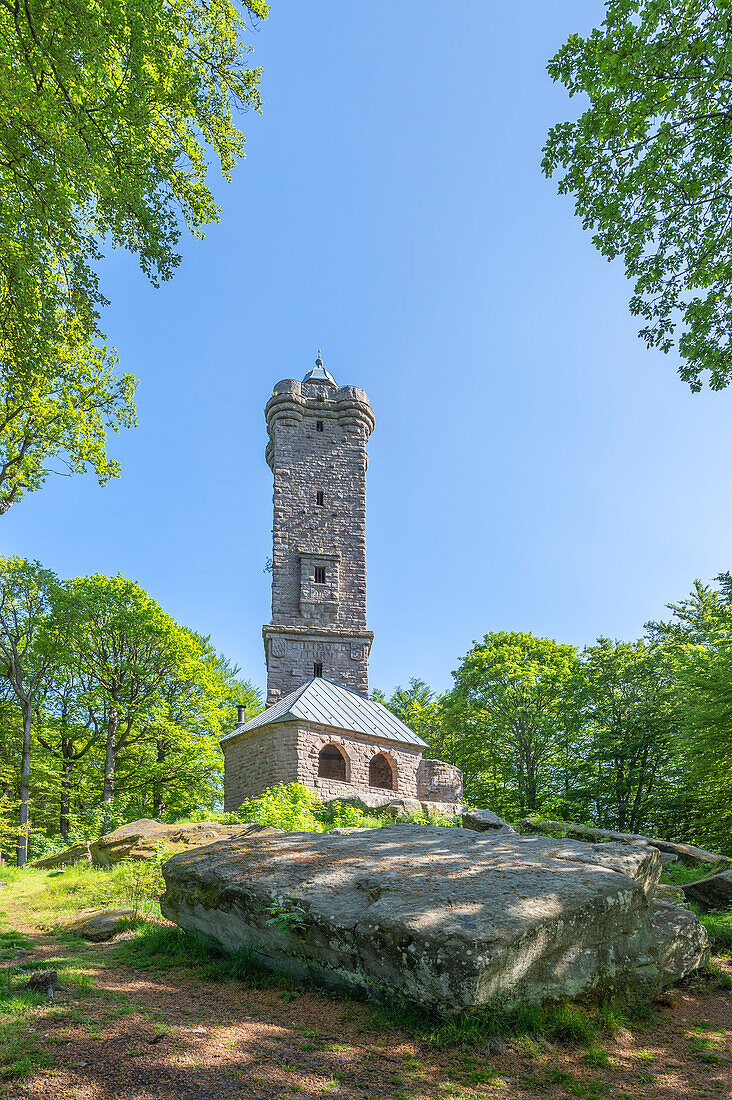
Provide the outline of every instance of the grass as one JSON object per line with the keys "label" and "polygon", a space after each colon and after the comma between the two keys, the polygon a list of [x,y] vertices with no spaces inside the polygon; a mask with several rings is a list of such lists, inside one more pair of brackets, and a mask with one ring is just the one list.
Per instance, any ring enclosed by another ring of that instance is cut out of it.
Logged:
{"label": "grass", "polygon": [[719,955],[732,955],[732,908],[724,910],[716,910],[706,913],[698,913],[700,919],[708,932],[713,953]]}
{"label": "grass", "polygon": [[[158,897],[165,887],[159,860],[137,861],[122,861],[108,870],[81,863],[56,871],[43,871],[26,868],[21,871],[4,866],[0,872],[0,881],[12,886],[14,897],[37,916],[37,927],[42,930],[63,931],[59,926],[68,922],[69,916],[85,909],[130,908],[147,917],[160,917]],[[18,933],[0,933],[0,958],[13,957],[12,938]],[[67,928],[62,934],[72,942],[74,937]],[[2,955],[5,947],[12,953]]]}
{"label": "grass", "polygon": [[593,1050],[591,1057],[600,1058],[598,1040],[600,1035],[612,1035],[619,1027],[627,1025],[627,1020],[615,1013],[607,1006],[600,1009],[587,1008],[570,1003],[544,1006],[522,1005],[506,1011],[484,1009],[447,1019],[429,1014],[412,1006],[394,1004],[375,1006],[372,1010],[372,1021],[375,1026],[388,1029],[396,1027],[425,1041],[444,1048],[458,1048],[478,1045],[493,1037],[541,1039],[561,1044],[573,1044]]}
{"label": "grass", "polygon": [[713,875],[714,871],[710,870],[709,866],[703,867],[688,867],[679,860],[678,864],[664,864],[664,868],[660,877],[660,881],[670,883],[670,886],[679,887],[686,886],[686,882],[695,882],[699,879],[706,879],[708,875]]}
{"label": "grass", "polygon": [[[607,1054],[599,1042],[600,1037],[609,1037],[632,1022],[642,1024],[656,1018],[656,1011],[641,1005],[629,1016],[622,1016],[607,1005],[593,1009],[571,1004],[547,1006],[522,1006],[503,1012],[485,1010],[447,1019],[403,1003],[373,1005],[370,1009],[371,1024],[377,1029],[391,1031],[399,1029],[441,1048],[464,1048],[482,1044],[491,1037],[541,1039],[565,1045],[576,1044],[587,1049],[586,1063],[600,1068],[608,1065]],[[151,969],[158,972],[176,968],[194,968],[206,979],[216,981],[238,981],[255,989],[272,988],[281,990],[285,1000],[304,989],[300,981],[297,990],[291,990],[292,979],[261,967],[246,949],[228,955],[204,939],[167,925],[146,924],[139,929],[135,938],[120,943],[110,950],[110,958],[136,969]],[[304,1039],[319,1037],[305,1030]]]}
{"label": "grass", "polygon": [[15,958],[20,950],[32,950],[32,941],[25,935],[19,932],[13,931],[7,931],[5,932],[0,932],[0,959],[8,959]]}
{"label": "grass", "polygon": [[[592,1071],[602,1079],[612,1064],[603,1041],[630,1026],[636,1033],[651,1027],[658,1018],[658,1009],[648,1005],[626,1006],[621,1014],[612,1004],[585,1006],[570,1003],[545,1006],[523,1006],[504,1011],[483,1010],[447,1019],[396,1001],[368,1009],[371,1025],[385,1034],[374,1045],[388,1044],[397,1030],[436,1048],[476,1054],[501,1048],[501,1041],[509,1039],[517,1053],[533,1061],[544,1091],[558,1084],[570,1095],[591,1097],[603,1095],[602,1080],[591,1079]],[[160,973],[179,967],[213,981],[237,981],[252,989],[275,989],[274,1000],[289,1001],[309,988],[302,981],[266,970],[245,950],[228,955],[206,940],[169,925],[143,921],[134,935],[105,950],[103,957],[72,935],[57,933],[64,940],[63,955],[43,961],[44,968],[57,969],[61,984],[79,996],[96,994],[96,969],[119,964]],[[13,904],[33,913],[42,929],[58,927],[77,909],[110,905],[127,907],[131,890],[157,891],[160,887],[159,868],[121,864],[109,870],[81,865],[59,872],[0,870],[0,879],[12,884]],[[33,1017],[48,1000],[30,995],[26,987],[28,971],[39,967],[31,958],[18,958],[18,953],[32,949],[32,941],[21,933],[0,931],[0,957],[18,960],[9,972],[8,987],[0,992],[0,1077],[22,1077],[49,1063],[32,1033]],[[581,1047],[585,1076],[551,1079],[551,1051],[563,1046]],[[732,911],[704,915],[716,951],[732,948]],[[473,1089],[496,1084],[491,1065],[475,1060],[463,1071]],[[714,964],[693,980],[703,989],[732,988],[732,979]],[[705,1035],[692,1037],[689,1048],[696,1059],[713,1066],[719,1057]],[[99,1015],[87,1002],[80,1017],[93,1040]],[[302,1050],[324,1049],[319,1033],[302,1029],[303,1038],[318,1041],[303,1044]],[[109,1010],[114,1018],[136,1009],[123,1003]],[[635,1080],[650,1083],[652,1066],[643,1066]],[[83,1002],[65,1011],[76,1021]],[[349,1004],[348,997],[332,994],[332,998]],[[414,1073],[414,1066],[405,1064],[405,1072]]]}
{"label": "grass", "polygon": [[47,1003],[47,997],[30,992],[24,987],[26,983],[16,975],[14,981],[9,981],[0,994],[0,1078],[24,1078],[50,1063],[50,1058],[38,1046],[36,1037],[28,1026],[39,1006]]}

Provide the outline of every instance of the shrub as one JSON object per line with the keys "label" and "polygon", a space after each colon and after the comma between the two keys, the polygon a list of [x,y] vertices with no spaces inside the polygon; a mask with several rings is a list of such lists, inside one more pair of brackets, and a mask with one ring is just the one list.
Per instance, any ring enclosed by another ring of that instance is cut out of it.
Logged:
{"label": "shrub", "polygon": [[322,804],[310,790],[301,784],[295,783],[288,786],[280,784],[266,791],[259,797],[245,801],[235,815],[239,822],[258,822],[263,825],[279,828],[289,831],[322,831],[322,822],[319,817],[323,810]]}

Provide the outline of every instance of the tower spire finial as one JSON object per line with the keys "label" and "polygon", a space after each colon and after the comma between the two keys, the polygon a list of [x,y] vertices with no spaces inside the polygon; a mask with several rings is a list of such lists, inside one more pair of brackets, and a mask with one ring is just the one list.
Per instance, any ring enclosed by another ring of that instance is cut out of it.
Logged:
{"label": "tower spire finial", "polygon": [[316,357],[315,365],[318,366],[322,367],[323,366],[323,362],[321,349],[318,349],[317,359]]}

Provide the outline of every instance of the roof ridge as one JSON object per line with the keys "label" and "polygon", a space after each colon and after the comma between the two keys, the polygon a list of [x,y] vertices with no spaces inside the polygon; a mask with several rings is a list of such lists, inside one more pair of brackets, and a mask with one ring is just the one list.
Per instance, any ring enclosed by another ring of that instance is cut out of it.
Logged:
{"label": "roof ridge", "polygon": [[352,688],[325,677],[312,677],[245,724],[237,727],[221,740],[224,740],[269,724],[298,720],[386,740],[427,747],[426,743],[387,707]]}

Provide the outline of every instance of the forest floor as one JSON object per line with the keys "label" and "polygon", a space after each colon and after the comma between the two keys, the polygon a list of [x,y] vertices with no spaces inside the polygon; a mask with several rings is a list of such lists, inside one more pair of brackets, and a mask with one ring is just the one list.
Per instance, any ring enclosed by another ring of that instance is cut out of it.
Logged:
{"label": "forest floor", "polygon": [[[231,976],[231,968],[185,956],[177,947],[182,935],[171,927],[132,929],[110,944],[91,945],[68,935],[48,894],[55,873],[15,873],[0,889],[0,956],[0,1091],[3,1096],[31,1100],[228,1100],[309,1100],[316,1097],[353,1100],[526,1100],[537,1097],[631,1098],[728,1097],[732,1094],[732,991],[722,988],[732,976],[732,958],[719,959],[716,975],[686,981],[631,1019],[592,1017],[574,1010],[519,1033],[471,1034],[436,1026],[432,1032],[404,1024],[362,1003],[289,987],[283,979]],[[51,1000],[22,992],[29,972],[56,968],[62,987]]]}

